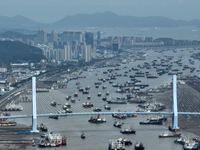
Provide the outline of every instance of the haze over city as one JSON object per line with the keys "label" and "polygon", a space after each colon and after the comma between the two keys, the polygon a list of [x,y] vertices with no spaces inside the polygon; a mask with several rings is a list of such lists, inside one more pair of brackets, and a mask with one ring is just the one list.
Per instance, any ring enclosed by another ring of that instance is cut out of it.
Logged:
{"label": "haze over city", "polygon": [[52,0],[33,0],[35,1],[27,0],[2,0],[0,7],[0,16],[4,16],[13,17],[17,15],[21,15],[39,22],[46,23],[51,23],[59,20],[69,15],[84,14],[91,14],[95,13],[100,12],[110,11],[119,15],[126,16],[126,15],[133,16],[141,17],[154,16],[161,16],[170,18],[176,20],[182,20],[189,21],[195,19],[200,19],[199,13],[200,15],[199,9],[200,1],[198,0],[150,0],[152,1],[146,0],[123,0],[125,1],[119,0],[76,0],[70,1],[72,0],[58,0],[60,1]]}

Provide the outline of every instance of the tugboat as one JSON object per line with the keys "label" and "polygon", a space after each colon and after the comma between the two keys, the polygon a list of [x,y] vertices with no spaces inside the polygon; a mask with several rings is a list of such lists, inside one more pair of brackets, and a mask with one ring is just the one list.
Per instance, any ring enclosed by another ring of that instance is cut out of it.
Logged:
{"label": "tugboat", "polygon": [[83,139],[85,139],[85,135],[83,131],[82,130],[81,137]]}
{"label": "tugboat", "polygon": [[105,119],[101,119],[99,114],[97,117],[91,116],[90,117],[88,121],[88,122],[93,123],[105,123],[107,121]]}
{"label": "tugboat", "polygon": [[140,145],[137,141],[134,146],[135,150],[144,150],[145,148],[141,142]]}
{"label": "tugboat", "polygon": [[160,133],[159,138],[166,138],[179,137],[181,136],[181,133],[177,134],[178,133],[171,135],[169,135],[169,134],[165,132],[161,134]]}

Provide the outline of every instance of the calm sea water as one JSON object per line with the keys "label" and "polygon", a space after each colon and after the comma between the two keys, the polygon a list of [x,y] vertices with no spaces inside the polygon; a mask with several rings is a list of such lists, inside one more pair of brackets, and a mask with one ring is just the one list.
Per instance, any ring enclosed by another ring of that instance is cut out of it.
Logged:
{"label": "calm sea water", "polygon": [[162,37],[166,37],[175,39],[194,40],[200,40],[200,29],[195,27],[173,27],[163,28],[159,27],[149,28],[96,28],[98,27],[93,28],[89,27],[91,28],[77,28],[63,29],[59,32],[63,32],[63,30],[67,30],[66,31],[70,30],[74,31],[75,30],[79,30],[83,32],[88,31],[95,33],[96,36],[97,31],[101,31],[102,33],[101,37],[103,38],[107,38],[109,36],[125,36],[144,37],[153,37],[154,39]]}
{"label": "calm sea water", "polygon": [[[56,149],[65,150],[63,149],[76,150],[108,150],[108,141],[111,139],[116,139],[121,137],[125,137],[130,140],[134,143],[137,141],[142,142],[145,147],[145,150],[181,150],[182,146],[178,144],[174,144],[174,138],[167,138],[161,139],[157,136],[165,131],[169,132],[167,128],[168,124],[162,125],[139,125],[139,122],[145,120],[153,115],[139,115],[134,118],[128,118],[120,121],[135,128],[137,134],[125,135],[120,133],[120,129],[113,127],[114,120],[116,119],[111,116],[106,115],[101,117],[106,119],[107,122],[102,124],[93,124],[88,122],[89,116],[77,116],[59,117],[59,120],[50,119],[47,117],[38,117],[38,124],[43,123],[47,125],[49,131],[50,131],[64,135],[67,137],[67,146],[63,146]],[[84,72],[83,74],[87,78],[82,78],[78,80],[82,87],[91,86],[90,92],[91,100],[95,107],[100,107],[104,111],[103,106],[107,103],[102,100],[103,95],[105,95],[106,91],[109,91],[111,97],[121,97],[126,95],[124,94],[114,93],[117,88],[113,88],[112,85],[107,82],[103,83],[97,90],[94,85],[98,78],[104,78],[108,77],[108,74],[103,74],[103,72],[110,68],[99,68],[91,72]],[[148,57],[145,61],[148,62],[164,55],[173,55],[174,57],[173,61],[177,59],[179,55],[183,56],[183,64],[188,64],[188,60],[191,54],[190,49],[183,51],[179,49],[177,53],[169,51],[164,52],[164,54],[158,53],[151,50],[147,52]],[[140,78],[142,82],[150,85],[150,87],[155,87],[169,80],[173,77],[168,75],[164,75],[156,79],[152,79]],[[137,109],[136,104],[126,104],[122,105],[116,104],[110,104],[111,108],[111,111],[136,111]],[[72,95],[76,92],[78,92],[76,84],[77,80],[73,80],[68,83],[67,89],[60,89],[61,94],[66,95]],[[144,61],[135,61],[137,62],[131,62],[128,64],[122,64],[122,69],[116,72],[123,74],[126,71],[139,64],[143,64]],[[117,80],[114,80],[114,83],[123,83],[131,79],[128,77],[117,77]],[[18,123],[30,125],[31,123],[31,119],[15,119]],[[87,101],[87,96],[79,92],[78,99],[82,102]],[[81,139],[80,137],[81,131],[85,131],[86,139]],[[189,66],[193,66],[199,69],[199,61],[195,60],[195,64]],[[133,146],[127,146],[125,150],[134,150]],[[175,64],[174,63],[173,69],[183,69]],[[155,72],[155,67],[150,70],[141,69],[144,71]],[[193,135],[192,133],[188,133],[181,131],[182,135]],[[102,97],[97,97],[98,92],[102,92]],[[103,85],[107,86],[106,90],[101,89]],[[189,74],[188,69],[183,74]],[[134,74],[134,71],[128,73],[128,75]],[[59,97],[61,95],[54,95],[55,97]],[[47,149],[54,149],[56,148],[44,148]],[[127,68],[123,69],[125,65]],[[64,98],[62,102],[65,102]],[[50,91],[49,95],[52,93]],[[99,74],[96,76],[95,74]]]}

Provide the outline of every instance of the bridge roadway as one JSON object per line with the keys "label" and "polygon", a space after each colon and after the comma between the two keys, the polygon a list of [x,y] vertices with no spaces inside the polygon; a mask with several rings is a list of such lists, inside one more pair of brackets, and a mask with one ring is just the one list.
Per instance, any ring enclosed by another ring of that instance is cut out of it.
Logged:
{"label": "bridge roadway", "polygon": [[[97,114],[104,115],[111,115],[114,113],[125,114],[123,113],[130,114],[136,114],[140,115],[151,114],[156,114],[171,115],[174,113],[172,112],[145,112],[136,112],[137,107],[134,107],[138,104],[127,104],[123,105],[113,104],[110,105],[112,111],[102,109],[102,112],[93,112],[93,108],[95,108],[96,107],[103,108],[103,106],[99,104],[99,105],[92,108],[86,108],[82,107],[82,103],[86,101],[80,100],[79,102],[79,98],[77,98],[76,103],[72,103],[69,101],[65,100],[66,94],[58,90],[49,90],[49,92],[39,93],[37,93],[37,117],[50,116],[56,115],[61,116],[65,116],[86,115],[99,115]],[[23,106],[23,111],[13,111],[11,112],[12,116],[0,116],[0,118],[28,118],[32,117],[32,102],[23,102],[19,103]],[[62,105],[66,103],[64,102],[67,102],[72,105],[70,109],[74,112],[72,113],[62,113],[58,114],[58,111],[62,111]],[[179,115],[198,114],[199,116],[200,112],[178,112]],[[57,106],[55,107],[50,105],[50,104],[53,99],[57,102]],[[30,98],[31,98],[32,95],[26,95]],[[90,102],[92,103],[93,100],[91,98]]]}

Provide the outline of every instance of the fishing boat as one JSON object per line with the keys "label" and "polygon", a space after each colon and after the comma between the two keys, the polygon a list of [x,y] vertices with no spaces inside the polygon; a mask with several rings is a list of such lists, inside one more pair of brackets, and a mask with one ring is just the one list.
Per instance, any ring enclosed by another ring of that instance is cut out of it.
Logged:
{"label": "fishing boat", "polygon": [[148,120],[145,120],[141,122],[139,122],[139,124],[148,125],[162,125],[163,124],[162,121],[157,121],[159,120],[155,121],[153,121],[146,119]]}
{"label": "fishing boat", "polygon": [[134,145],[135,150],[144,150],[145,148],[142,143],[139,143],[137,141]]}
{"label": "fishing boat", "polygon": [[200,148],[200,144],[199,143],[194,141],[195,140],[190,140],[183,145],[183,150],[199,150]]}
{"label": "fishing boat", "polygon": [[66,137],[59,134],[48,133],[45,138],[41,138],[39,143],[39,147],[58,147],[64,145],[68,144],[67,143],[67,141]]}
{"label": "fishing boat", "polygon": [[113,125],[114,127],[121,128],[122,127],[124,123],[120,123],[119,121],[115,121]]}
{"label": "fishing boat", "polygon": [[89,95],[88,94],[87,99],[91,99],[91,96]]}
{"label": "fishing boat", "polygon": [[54,101],[56,100],[52,100],[50,104],[52,106],[56,107],[57,103]]}
{"label": "fishing boat", "polygon": [[78,93],[76,91],[74,94],[74,97],[78,97]]}
{"label": "fishing boat", "polygon": [[166,121],[168,119],[166,117],[162,116],[154,116],[149,119],[151,121]]}
{"label": "fishing boat", "polygon": [[104,101],[108,100],[107,99],[107,97],[105,96],[101,99]]}
{"label": "fishing boat", "polygon": [[181,135],[181,133],[177,134],[177,133],[171,135],[165,132],[161,134],[160,133],[159,138],[167,138],[180,137]]}
{"label": "fishing boat", "polygon": [[115,139],[109,140],[109,144],[108,149],[111,150],[125,150],[125,143],[122,138],[118,138],[120,139]]}
{"label": "fishing boat", "polygon": [[188,142],[189,142],[189,138],[185,138],[181,136],[173,141],[175,142],[173,143],[177,143],[183,145]]}
{"label": "fishing boat", "polygon": [[111,98],[111,97],[106,101],[110,104],[127,104],[126,98],[125,97],[119,98],[120,97],[115,98]]}
{"label": "fishing boat", "polygon": [[105,118],[103,119],[100,118],[100,115],[97,115],[97,117],[91,116],[90,117],[88,121],[88,122],[93,123],[105,123],[106,122]]}
{"label": "fishing boat", "polygon": [[125,126],[127,127],[123,126],[121,131],[119,131],[123,134],[135,134],[136,132],[135,128],[134,130],[133,127],[129,126]]}
{"label": "fishing boat", "polygon": [[97,96],[100,97],[101,97],[101,92],[98,92]]}
{"label": "fishing boat", "polygon": [[110,110],[112,108],[110,106],[104,105],[104,109]]}
{"label": "fishing boat", "polygon": [[102,111],[101,110],[101,109],[97,107],[93,109],[93,111],[98,112]]}
{"label": "fishing boat", "polygon": [[110,94],[107,90],[106,95],[107,96]]}
{"label": "fishing boat", "polygon": [[107,87],[105,84],[103,87],[102,85],[102,89],[106,89]]}
{"label": "fishing boat", "polygon": [[125,146],[132,145],[132,142],[129,140],[125,138],[123,138],[123,139]]}
{"label": "fishing boat", "polygon": [[85,135],[83,131],[82,130],[81,137],[83,139],[85,139]]}
{"label": "fishing boat", "polygon": [[49,118],[56,119],[58,119],[58,115],[50,115]]}
{"label": "fishing boat", "polygon": [[46,126],[47,125],[41,124],[40,123],[40,128],[42,131],[47,132],[48,130]]}
{"label": "fishing boat", "polygon": [[76,103],[76,99],[72,98],[71,101],[72,103]]}
{"label": "fishing boat", "polygon": [[81,105],[85,108],[89,108],[94,107],[92,106],[94,105],[89,102],[85,102]]}

